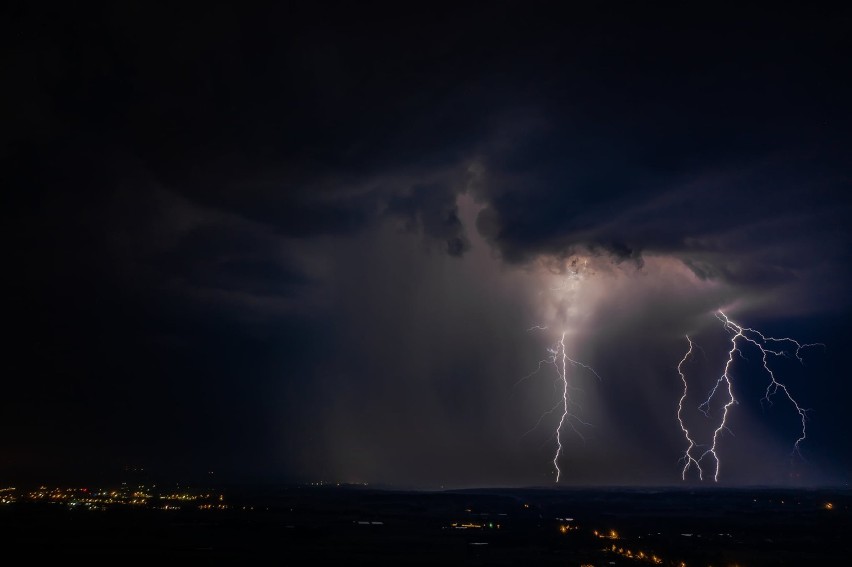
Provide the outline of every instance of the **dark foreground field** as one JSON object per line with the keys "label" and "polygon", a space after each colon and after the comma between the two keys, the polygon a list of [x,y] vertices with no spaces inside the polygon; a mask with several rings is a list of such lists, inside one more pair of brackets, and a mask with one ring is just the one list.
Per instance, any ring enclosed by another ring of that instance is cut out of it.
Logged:
{"label": "dark foreground field", "polygon": [[258,488],[232,487],[223,489],[227,510],[202,510],[189,506],[177,511],[128,506],[93,511],[58,505],[18,502],[0,508],[0,546],[4,556],[31,560],[65,558],[112,561],[126,559],[216,561],[231,563],[273,562],[281,564],[396,565],[681,565],[785,565],[848,564],[852,522],[852,492],[845,489],[795,490],[760,489],[584,490],[514,489],[419,492],[346,487],[292,487]]}

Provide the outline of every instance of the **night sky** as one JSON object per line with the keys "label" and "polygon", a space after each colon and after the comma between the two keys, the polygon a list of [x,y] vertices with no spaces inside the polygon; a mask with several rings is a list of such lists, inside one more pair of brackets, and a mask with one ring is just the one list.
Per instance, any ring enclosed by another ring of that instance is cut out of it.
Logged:
{"label": "night sky", "polygon": [[717,398],[706,418],[696,410],[724,369],[731,338],[715,311],[769,335],[818,344],[793,357],[770,357],[777,377],[807,412],[807,439],[790,455],[802,424],[782,392],[761,403],[768,381],[759,353],[746,345],[731,367],[735,403],[719,439],[720,484],[839,484],[852,478],[852,358],[850,223],[852,13],[817,4],[766,11],[701,2],[656,9],[641,3],[277,3],[275,7],[150,5],[142,1],[83,6],[13,1],[1,15],[4,326],[0,412],[0,478],[85,478],[133,464],[160,473],[256,481],[365,482],[417,487],[551,485],[563,388],[555,365],[540,364],[562,340],[566,355],[594,370],[568,364],[570,416],[561,431],[560,484],[702,484],[693,470],[681,481],[686,440],[675,417],[684,386],[676,370],[692,339],[697,348],[684,366],[690,387],[683,415],[700,443],[707,443],[723,407]]}

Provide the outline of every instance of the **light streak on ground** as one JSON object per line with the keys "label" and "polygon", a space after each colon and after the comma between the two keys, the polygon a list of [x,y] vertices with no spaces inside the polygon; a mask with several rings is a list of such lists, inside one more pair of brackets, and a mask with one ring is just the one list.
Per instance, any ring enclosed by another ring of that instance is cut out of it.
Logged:
{"label": "light streak on ground", "polygon": [[677,419],[688,443],[688,446],[682,459],[686,461],[682,474],[684,481],[689,467],[693,465],[698,469],[700,479],[703,480],[703,471],[699,463],[706,457],[712,459],[714,472],[713,479],[718,483],[720,468],[720,459],[717,451],[721,433],[728,429],[728,417],[731,409],[737,402],[733,390],[732,369],[736,355],[746,359],[741,349],[748,343],[757,349],[761,356],[762,366],[769,378],[769,383],[761,401],[772,405],[772,399],[780,390],[794,408],[801,421],[801,433],[794,443],[793,452],[801,457],[800,445],[807,437],[807,409],[802,407],[791,394],[785,383],[779,381],[769,364],[770,356],[779,357],[794,357],[802,364],[801,350],[806,348],[816,346],[825,346],[821,343],[801,343],[789,337],[779,338],[767,336],[754,329],[742,326],[733,321],[720,310],[715,315],[723,324],[725,329],[731,333],[730,340],[731,345],[722,373],[716,381],[706,400],[699,405],[699,410],[710,418],[710,404],[719,393],[724,401],[718,424],[713,431],[712,442],[707,450],[696,459],[692,452],[697,445],[682,420],[683,403],[687,396],[687,380],[682,367],[691,357],[693,350],[693,341],[687,336],[690,348],[678,365],[678,372],[684,384],[683,394],[678,403]]}

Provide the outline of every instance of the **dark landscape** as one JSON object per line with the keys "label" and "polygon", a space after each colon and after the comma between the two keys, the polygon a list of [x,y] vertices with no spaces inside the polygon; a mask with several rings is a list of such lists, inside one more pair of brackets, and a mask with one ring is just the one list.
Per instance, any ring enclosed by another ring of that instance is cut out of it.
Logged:
{"label": "dark landscape", "polygon": [[553,565],[788,565],[841,564],[847,555],[852,493],[848,488],[795,489],[761,488],[557,489],[543,488],[416,491],[356,486],[286,486],[181,488],[185,494],[171,501],[148,487],[148,502],[119,502],[93,508],[73,499],[25,498],[0,506],[0,530],[4,552],[33,558],[178,559],[253,562],[277,561],[292,564]]}

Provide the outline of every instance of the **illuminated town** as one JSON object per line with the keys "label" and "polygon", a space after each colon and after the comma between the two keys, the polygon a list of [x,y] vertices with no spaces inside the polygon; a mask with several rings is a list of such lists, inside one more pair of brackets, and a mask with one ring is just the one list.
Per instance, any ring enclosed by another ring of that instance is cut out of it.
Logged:
{"label": "illuminated town", "polygon": [[119,487],[91,489],[84,487],[57,487],[39,486],[33,489],[20,490],[15,487],[0,488],[0,505],[23,504],[32,503],[57,504],[72,508],[96,511],[105,511],[112,508],[135,507],[165,510],[183,510],[192,508],[200,510],[225,510],[229,507],[223,494],[187,489],[161,489],[154,485],[130,485],[122,482]]}

